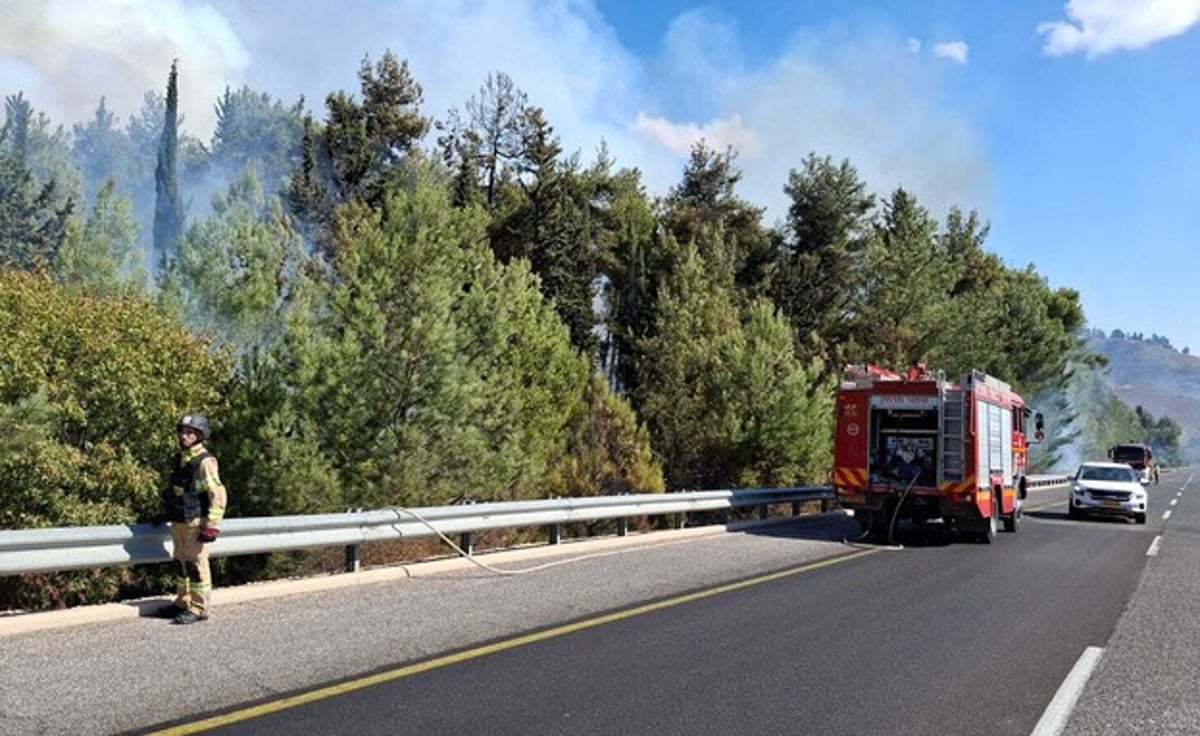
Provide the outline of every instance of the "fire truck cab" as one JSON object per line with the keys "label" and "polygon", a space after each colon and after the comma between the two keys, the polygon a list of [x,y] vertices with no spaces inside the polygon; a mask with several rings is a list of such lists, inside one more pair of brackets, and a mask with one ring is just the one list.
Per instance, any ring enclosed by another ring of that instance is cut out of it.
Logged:
{"label": "fire truck cab", "polygon": [[1025,473],[1028,446],[1026,436],[1032,417],[1037,441],[1042,437],[1041,414],[1034,415],[1023,400],[1008,384],[976,370],[952,381],[920,364],[900,374],[873,365],[849,366],[837,392],[834,477],[835,494],[843,508],[851,509],[864,532],[891,540],[897,520],[942,521],[946,529],[966,533],[983,542],[993,542],[1001,524],[1006,532],[1017,532],[1021,516],[1021,501],[1026,496]]}
{"label": "fire truck cab", "polygon": [[1115,462],[1128,464],[1138,472],[1140,482],[1145,485],[1150,483],[1154,474],[1155,467],[1152,450],[1149,445],[1137,442],[1129,442],[1116,445],[1108,450],[1108,457]]}

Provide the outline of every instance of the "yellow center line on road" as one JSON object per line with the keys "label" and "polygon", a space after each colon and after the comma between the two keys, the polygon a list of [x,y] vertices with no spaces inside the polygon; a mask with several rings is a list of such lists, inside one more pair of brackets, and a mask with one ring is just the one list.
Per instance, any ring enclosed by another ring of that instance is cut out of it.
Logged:
{"label": "yellow center line on road", "polygon": [[1063,499],[1063,500],[1040,504],[1035,506],[1023,505],[1023,511],[1029,512],[1032,511],[1037,511],[1063,505],[1067,503],[1067,500]]}
{"label": "yellow center line on road", "polygon": [[439,668],[572,633],[781,579],[876,553],[879,549],[867,549],[732,583],[551,628],[394,669],[220,715],[151,732],[158,736],[173,736],[198,733],[293,708]]}

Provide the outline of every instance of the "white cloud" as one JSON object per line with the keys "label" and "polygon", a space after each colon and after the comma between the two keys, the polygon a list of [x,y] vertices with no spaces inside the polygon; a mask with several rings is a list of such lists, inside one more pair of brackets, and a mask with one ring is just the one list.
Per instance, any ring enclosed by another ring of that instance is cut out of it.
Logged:
{"label": "white cloud", "polygon": [[688,154],[695,143],[704,140],[710,148],[720,152],[729,146],[744,154],[754,155],[761,151],[762,143],[754,132],[745,127],[740,116],[736,114],[727,119],[716,119],[702,126],[685,123],[675,123],[663,118],[649,116],[640,111],[632,127],[635,131],[681,156]]}
{"label": "white cloud", "polygon": [[1161,40],[1182,34],[1200,21],[1200,0],[1070,0],[1064,8],[1068,21],[1049,21],[1038,24],[1037,32],[1045,36],[1044,53],[1051,56],[1060,56],[1083,52],[1091,58],[1122,49],[1140,49]]}
{"label": "white cloud", "polygon": [[0,0],[0,45],[5,59],[0,65],[0,88],[9,93],[22,91],[33,107],[59,122],[74,123],[91,117],[103,95],[109,109],[125,118],[140,110],[146,91],[153,90],[165,94],[169,69],[173,59],[179,59],[180,110],[185,120],[185,129],[207,137],[215,119],[214,102],[227,84],[236,84],[250,61],[248,52],[223,16],[207,4],[190,4],[184,0],[137,2],[81,0]]}
{"label": "white cloud", "polygon": [[935,44],[932,48],[933,54],[938,57],[948,59],[964,65],[968,63],[969,47],[964,41],[952,41]]}
{"label": "white cloud", "polygon": [[906,41],[907,47],[910,52],[915,54],[920,52],[922,48],[922,42],[918,39],[910,37]]}

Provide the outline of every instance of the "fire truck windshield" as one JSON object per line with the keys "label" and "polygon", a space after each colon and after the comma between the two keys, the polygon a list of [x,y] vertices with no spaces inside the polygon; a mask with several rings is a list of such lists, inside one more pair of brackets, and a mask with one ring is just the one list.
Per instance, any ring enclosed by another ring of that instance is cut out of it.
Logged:
{"label": "fire truck windshield", "polygon": [[1119,445],[1113,449],[1112,455],[1112,459],[1117,462],[1130,463],[1139,463],[1143,464],[1147,462],[1150,456],[1149,449],[1142,445]]}

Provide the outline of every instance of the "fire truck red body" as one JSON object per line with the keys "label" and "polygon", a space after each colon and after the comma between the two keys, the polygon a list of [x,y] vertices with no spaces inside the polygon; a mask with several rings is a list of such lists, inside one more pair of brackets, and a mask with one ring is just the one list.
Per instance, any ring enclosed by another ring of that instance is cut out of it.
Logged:
{"label": "fire truck red body", "polygon": [[[863,530],[891,538],[897,520],[930,521],[940,519],[946,526],[990,543],[1000,527],[1015,533],[1021,517],[1021,500],[1025,497],[1026,433],[1032,413],[1022,398],[1008,384],[975,370],[954,382],[919,365],[901,374],[870,365],[849,367],[837,393],[834,480],[836,495],[843,508],[852,509]],[[1038,439],[1041,435],[1040,414],[1036,422]]]}

